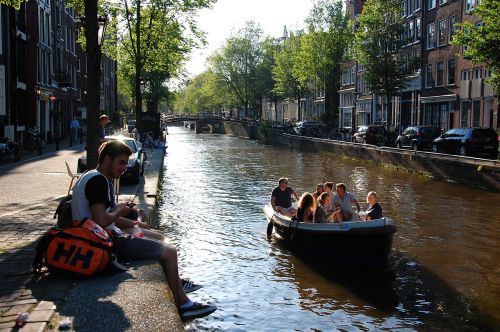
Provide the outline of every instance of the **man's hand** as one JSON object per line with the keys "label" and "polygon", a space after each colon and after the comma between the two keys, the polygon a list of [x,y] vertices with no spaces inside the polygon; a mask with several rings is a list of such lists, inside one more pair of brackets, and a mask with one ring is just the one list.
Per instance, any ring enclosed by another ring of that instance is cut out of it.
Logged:
{"label": "man's hand", "polygon": [[123,216],[121,217],[128,215],[129,211],[130,213],[131,208],[129,207],[124,203],[121,203],[117,205],[114,211],[116,211],[116,214],[119,216]]}
{"label": "man's hand", "polygon": [[150,225],[149,225],[146,223],[138,221],[139,228],[140,227],[146,229],[151,229]]}

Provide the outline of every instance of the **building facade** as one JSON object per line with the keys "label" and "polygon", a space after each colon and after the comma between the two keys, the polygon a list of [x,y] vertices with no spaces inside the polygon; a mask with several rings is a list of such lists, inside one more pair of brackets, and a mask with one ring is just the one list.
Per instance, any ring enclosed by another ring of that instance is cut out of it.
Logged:
{"label": "building facade", "polygon": [[[0,137],[7,136],[23,145],[29,138],[27,132],[29,128],[36,127],[44,140],[50,142],[56,139],[69,139],[69,124],[73,118],[77,118],[81,124],[85,123],[86,117],[85,98],[81,98],[86,90],[86,75],[85,54],[77,43],[78,27],[75,19],[76,14],[72,8],[67,8],[64,0],[33,0],[22,3],[19,10],[0,4]],[[103,56],[101,67],[101,112],[115,119],[117,88],[117,64],[115,60]]]}

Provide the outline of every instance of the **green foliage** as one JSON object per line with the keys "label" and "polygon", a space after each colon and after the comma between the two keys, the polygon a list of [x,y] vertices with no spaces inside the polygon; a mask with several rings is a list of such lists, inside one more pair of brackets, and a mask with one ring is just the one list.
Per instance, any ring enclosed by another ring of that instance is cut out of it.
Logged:
{"label": "green foliage", "polygon": [[21,4],[22,3],[26,1],[27,0],[0,0],[0,4],[4,4],[8,6],[12,7],[16,9],[19,9]]}
{"label": "green foliage", "polygon": [[475,26],[469,22],[458,24],[459,29],[453,39],[452,44],[456,46],[466,46],[463,53],[464,57],[469,59],[474,63],[485,62],[492,74],[489,81],[492,86],[496,96],[500,96],[500,0],[482,0],[474,9],[471,14],[476,15],[482,20],[483,25],[479,26]]}
{"label": "green foliage", "polygon": [[171,77],[178,77],[181,73],[182,65],[187,59],[188,54],[191,49],[204,43],[204,36],[198,29],[195,22],[195,15],[196,10],[210,6],[215,0],[204,0],[192,1],[176,0],[172,1],[158,0],[145,2],[138,0],[121,0],[118,5],[110,3],[108,11],[115,13],[116,21],[112,44],[117,45],[117,54],[120,70],[125,71],[119,75],[123,79],[121,92],[128,94],[131,98],[135,98],[135,88],[136,80],[140,79],[144,88],[144,96],[150,106],[156,107],[166,99],[172,96],[169,92],[166,83]]}
{"label": "green foliage", "polygon": [[305,87],[304,82],[299,79],[300,74],[300,70],[297,65],[299,61],[301,45],[301,37],[294,34],[295,33],[291,33],[283,42],[279,50],[275,56],[275,64],[272,71],[275,80],[274,91],[278,95],[286,98],[289,97],[295,97],[299,91]]}
{"label": "green foliage", "polygon": [[208,111],[215,112],[235,106],[237,103],[225,84],[221,82],[213,71],[210,69],[198,75],[186,84],[186,85],[181,91],[177,93],[174,108],[176,113],[184,113],[188,112],[193,113],[197,113],[203,111]]}
{"label": "green foliage", "polygon": [[255,109],[258,103],[258,99],[262,96],[262,86],[260,81],[260,77],[265,71],[261,65],[263,61],[262,34],[262,30],[259,25],[253,22],[247,22],[244,28],[240,30],[234,35],[227,39],[226,44],[208,59],[212,70],[220,82],[224,83],[228,89],[238,102],[240,107],[244,108],[245,112],[250,109]]}
{"label": "green foliage", "polygon": [[345,61],[345,54],[349,43],[352,39],[352,30],[349,18],[343,9],[342,1],[336,0],[318,0],[314,5],[306,21],[308,25],[308,33],[302,36],[301,48],[297,66],[297,76],[302,85],[309,81],[312,81],[321,86],[329,85],[332,80],[339,81],[339,73],[338,68],[341,62]]}
{"label": "green foliage", "polygon": [[363,64],[366,70],[364,77],[372,92],[388,99],[393,96],[397,95],[398,91],[404,87],[404,82],[413,71],[414,68],[407,68],[400,65],[398,58],[398,53],[400,42],[400,38],[404,30],[404,20],[400,15],[400,4],[399,0],[367,0],[364,6],[362,15],[359,18],[359,26],[355,34],[355,43],[354,47],[355,55],[358,61]]}

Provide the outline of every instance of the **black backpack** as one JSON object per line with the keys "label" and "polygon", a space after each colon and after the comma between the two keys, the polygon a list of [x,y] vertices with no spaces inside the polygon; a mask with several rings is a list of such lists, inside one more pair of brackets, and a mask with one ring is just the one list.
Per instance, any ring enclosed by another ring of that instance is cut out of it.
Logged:
{"label": "black backpack", "polygon": [[68,228],[73,227],[72,212],[71,205],[72,197],[71,193],[60,200],[59,204],[54,214],[53,219],[57,219],[57,227],[60,229],[64,229]]}

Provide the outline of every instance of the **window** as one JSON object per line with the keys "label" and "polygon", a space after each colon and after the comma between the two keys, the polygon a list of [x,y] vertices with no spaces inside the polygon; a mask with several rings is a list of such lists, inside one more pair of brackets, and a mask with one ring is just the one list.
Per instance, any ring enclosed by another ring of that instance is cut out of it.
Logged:
{"label": "window", "polygon": [[413,54],[412,52],[408,52],[406,58],[407,58],[407,62],[406,67],[408,69],[412,69],[414,67],[413,58]]}
{"label": "window", "polygon": [[436,63],[436,86],[443,86],[444,84],[444,62],[442,61]]}
{"label": "window", "polygon": [[351,66],[351,78],[350,76],[351,80],[350,83],[353,84],[355,83],[356,69],[354,65],[352,68]]}
{"label": "window", "polygon": [[473,105],[472,120],[472,126],[475,127],[479,127],[480,125],[480,101],[473,101]]}
{"label": "window", "polygon": [[426,67],[426,76],[425,87],[428,88],[432,88],[434,83],[432,75],[433,74],[432,65],[433,64],[427,64]]}
{"label": "window", "polygon": [[478,67],[474,68],[473,69],[473,77],[471,78],[476,79],[481,79],[482,77],[482,68]]}
{"label": "window", "polygon": [[455,27],[456,21],[456,16],[450,16],[449,19],[448,23],[449,25],[448,31],[449,35],[448,39],[449,43],[451,43],[453,35],[456,33],[456,25]]}
{"label": "window", "polygon": [[414,7],[415,11],[419,10],[421,7],[421,0],[414,0]]}
{"label": "window", "polygon": [[445,32],[446,27],[446,23],[445,19],[443,19],[438,22],[438,46],[441,46],[445,44],[446,35]]}
{"label": "window", "polygon": [[401,1],[401,5],[400,3],[401,9],[401,17],[405,17],[406,15],[406,1]]}
{"label": "window", "polygon": [[436,6],[436,0],[427,0],[427,5],[428,3],[427,9],[430,10],[435,8]]}
{"label": "window", "polygon": [[447,4],[447,0],[438,0],[438,4],[441,5],[445,4],[446,2]]}
{"label": "window", "polygon": [[454,85],[455,83],[455,59],[449,59],[447,62],[447,85]]}
{"label": "window", "polygon": [[462,76],[461,74],[462,80],[463,81],[469,80],[469,70],[462,70]]}
{"label": "window", "polygon": [[403,70],[407,69],[406,68],[406,56],[404,53],[400,55],[400,65]]}
{"label": "window", "polygon": [[414,41],[414,21],[410,21],[409,23],[408,21],[408,40],[407,38],[408,43],[413,43]]}
{"label": "window", "polygon": [[421,19],[420,17],[416,19],[415,24],[415,29],[416,41],[419,41],[421,38]]}
{"label": "window", "polygon": [[428,24],[427,29],[427,49],[431,49],[435,47],[436,45],[435,27],[434,23],[430,23],[432,24]]}
{"label": "window", "polygon": [[410,16],[413,12],[413,0],[407,0],[407,15]]}
{"label": "window", "polygon": [[471,11],[474,7],[474,0],[465,0],[465,11],[467,12]]}

